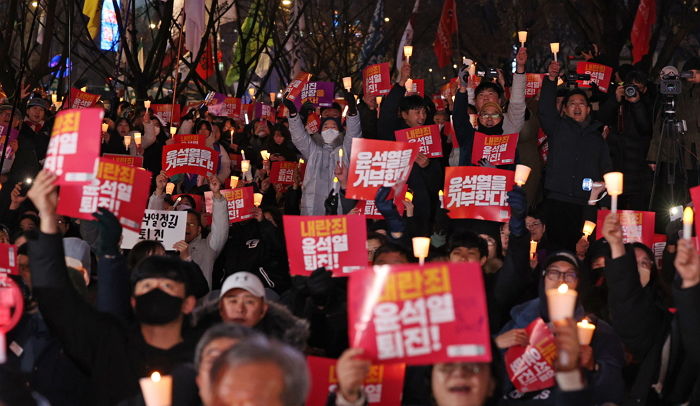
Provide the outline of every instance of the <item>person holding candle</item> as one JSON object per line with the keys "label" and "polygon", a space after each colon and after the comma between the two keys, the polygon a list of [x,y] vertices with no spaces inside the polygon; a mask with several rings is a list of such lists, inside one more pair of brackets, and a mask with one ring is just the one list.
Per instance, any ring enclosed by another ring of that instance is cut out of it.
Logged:
{"label": "person holding candle", "polygon": [[601,134],[602,123],[595,121],[591,116],[591,107],[586,93],[579,89],[571,90],[563,101],[564,115],[560,115],[556,108],[556,89],[560,66],[556,61],[549,64],[549,72],[543,81],[539,104],[539,117],[542,130],[548,135],[549,151],[544,185],[545,189],[545,197],[543,208],[546,214],[550,241],[556,249],[574,250],[584,223],[590,191],[582,186],[585,181],[601,181],[604,174],[613,170],[608,147]]}
{"label": "person holding candle", "polygon": [[[513,307],[511,311],[511,320],[503,327],[495,338],[496,345],[502,350],[518,345],[525,345],[528,341],[524,329],[537,318],[542,318],[545,322],[549,322],[548,298],[545,292],[556,290],[564,283],[569,290],[575,290],[579,287],[580,271],[579,260],[569,251],[558,251],[551,254],[543,264],[543,272],[539,282],[539,297]],[[624,397],[625,388],[622,372],[624,361],[624,353],[621,341],[610,325],[598,319],[594,337],[590,347],[582,346],[580,365],[594,395],[594,404],[612,403],[621,404]],[[512,390],[506,390],[508,400],[506,404],[514,404],[531,402],[541,397],[542,392],[518,393],[509,382],[504,382],[505,386],[510,386]],[[575,321],[584,317],[584,308],[577,302],[573,314]],[[541,404],[553,404],[551,400],[541,399]]]}
{"label": "person holding candle", "polygon": [[675,302],[678,308],[678,318],[683,344],[696,363],[700,363],[700,348],[698,344],[700,341],[700,257],[691,239],[684,239],[679,241],[677,254],[674,263],[676,269],[680,277],[681,283],[674,286],[673,293]]}
{"label": "person holding candle", "polygon": [[346,129],[343,129],[340,119],[328,116],[321,121],[321,134],[308,134],[305,128],[293,102],[285,98],[284,103],[289,111],[290,130],[295,147],[299,150],[307,165],[302,187],[301,215],[326,215],[324,203],[333,190],[334,171],[340,160],[338,150],[343,149],[342,167],[349,167],[349,158],[351,154],[352,139],[362,137],[360,119],[357,113],[355,98],[352,93],[345,91],[344,96],[349,107],[346,119]]}

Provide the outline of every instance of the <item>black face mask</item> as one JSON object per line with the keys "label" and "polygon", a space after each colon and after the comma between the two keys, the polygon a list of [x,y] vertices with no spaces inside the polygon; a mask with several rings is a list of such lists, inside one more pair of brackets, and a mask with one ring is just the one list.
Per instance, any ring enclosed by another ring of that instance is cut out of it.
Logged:
{"label": "black face mask", "polygon": [[143,324],[152,325],[161,325],[169,323],[177,319],[181,312],[181,307],[184,299],[170,295],[158,288],[155,288],[147,293],[135,297],[136,303],[134,311],[136,319]]}

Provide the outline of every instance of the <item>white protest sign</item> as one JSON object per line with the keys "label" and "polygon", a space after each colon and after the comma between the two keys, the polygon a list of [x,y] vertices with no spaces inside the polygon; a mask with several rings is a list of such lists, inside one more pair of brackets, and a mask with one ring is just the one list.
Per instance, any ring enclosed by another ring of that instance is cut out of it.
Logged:
{"label": "white protest sign", "polygon": [[185,239],[185,234],[187,215],[187,211],[172,211],[156,210],[146,209],[141,224],[141,229],[139,233],[134,232],[126,229],[123,230],[123,237],[121,245],[121,249],[131,249],[138,242],[144,240],[154,240],[162,243],[166,250],[173,250],[173,245],[177,242]]}

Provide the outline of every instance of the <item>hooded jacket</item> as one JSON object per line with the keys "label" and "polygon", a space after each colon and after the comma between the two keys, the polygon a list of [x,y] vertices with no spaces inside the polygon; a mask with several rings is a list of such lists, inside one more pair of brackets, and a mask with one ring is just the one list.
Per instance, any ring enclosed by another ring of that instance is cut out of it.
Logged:
{"label": "hooded jacket", "polygon": [[[313,137],[307,133],[299,114],[289,117],[289,127],[294,145],[301,153],[307,164],[302,187],[302,197],[300,207],[302,215],[325,215],[324,202],[328,196],[333,186],[334,171],[339,159],[338,150],[342,149],[344,153],[342,165],[348,167],[353,138],[361,138],[362,134],[359,115],[346,116],[346,129],[345,134],[341,133],[339,137],[331,144],[326,144],[318,137]],[[342,214],[339,209],[338,214]]]}

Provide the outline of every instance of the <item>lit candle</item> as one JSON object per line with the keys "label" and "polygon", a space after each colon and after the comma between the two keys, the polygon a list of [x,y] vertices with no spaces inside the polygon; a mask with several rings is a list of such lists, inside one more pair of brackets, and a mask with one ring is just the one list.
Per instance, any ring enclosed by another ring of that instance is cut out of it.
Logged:
{"label": "lit candle", "polygon": [[594,230],[596,226],[596,223],[586,220],[584,224],[582,232],[583,232],[583,234],[586,238],[590,236]]}
{"label": "lit candle", "polygon": [[694,213],[692,207],[686,207],[684,210],[682,219],[683,223],[683,239],[690,239],[692,236],[692,228],[694,217]]}
{"label": "lit candle", "polygon": [[530,242],[530,260],[535,259],[537,249],[538,245],[538,241],[532,240]]}
{"label": "lit candle", "polygon": [[604,179],[606,188],[608,193],[611,197],[611,212],[616,214],[617,210],[617,198],[623,191],[623,174],[620,172],[610,172],[605,174],[604,175]]}
{"label": "lit candle", "polygon": [[274,103],[276,99],[276,93],[274,92],[270,92],[269,94],[271,102],[272,103]]}
{"label": "lit candle", "polygon": [[427,258],[429,251],[431,239],[427,237],[413,237],[412,240],[414,256],[419,259],[419,264],[423,266],[425,258]]}
{"label": "lit candle", "polygon": [[265,161],[269,160],[270,156],[270,154],[267,150],[263,150],[261,151],[260,152],[261,156],[264,161]]}
{"label": "lit candle", "polygon": [[413,90],[413,84],[414,86],[413,80],[409,78],[406,82],[405,85],[405,89],[406,87],[407,92],[412,92]]}
{"label": "lit candle", "polygon": [[124,139],[123,141],[127,151],[131,143],[131,137],[130,135],[126,135],[125,137],[124,135]]}
{"label": "lit candle", "polygon": [[518,36],[520,44],[521,42],[521,47],[524,47],[527,39],[527,36],[528,32],[526,31],[518,31]]}
{"label": "lit candle", "polygon": [[237,176],[232,176],[234,175],[230,176],[230,185],[231,189],[235,189],[237,186],[239,179],[239,177]]}
{"label": "lit candle", "polygon": [[338,190],[339,181],[337,177],[334,177],[333,180],[333,189],[337,194]]}
{"label": "lit candle", "polygon": [[149,100],[145,100],[144,102],[144,106],[147,111],[149,109],[151,105],[151,101]]}
{"label": "lit candle", "polygon": [[577,323],[579,343],[581,345],[590,345],[596,326],[588,321],[585,317],[582,321]]}
{"label": "lit candle", "polygon": [[56,104],[58,100],[58,98],[57,93],[56,95],[55,93],[51,95],[52,104]]}
{"label": "lit candle", "polygon": [[577,296],[577,292],[573,289],[569,289],[567,284],[563,283],[556,289],[550,289],[546,291],[550,321],[555,321],[573,317],[574,310]]}
{"label": "lit candle", "polygon": [[443,190],[440,190],[438,193],[440,205],[440,208],[444,208],[443,200],[444,194]]}
{"label": "lit candle", "polygon": [[528,178],[531,171],[531,168],[525,165],[518,164],[516,167],[514,176],[514,180],[517,185],[521,187],[526,183]]}
{"label": "lit candle", "polygon": [[80,90],[83,92],[86,92],[87,90],[87,86],[84,86],[83,88],[82,86]]}
{"label": "lit candle", "polygon": [[260,206],[262,202],[263,196],[261,193],[254,193],[254,203],[255,207],[259,207]]}
{"label": "lit candle", "polygon": [[172,403],[172,376],[161,376],[159,372],[155,372],[149,377],[141,378],[139,381],[144,400],[146,406],[170,406]]}
{"label": "lit candle", "polygon": [[245,153],[245,152],[243,149],[241,150],[242,160],[246,160]]}
{"label": "lit candle", "polygon": [[338,153],[338,163],[339,167],[343,168],[343,159],[344,153],[342,148],[339,148]]}
{"label": "lit candle", "polygon": [[410,57],[412,56],[413,46],[409,45],[407,45],[403,47],[404,54],[406,57],[406,63],[410,63]]}
{"label": "lit candle", "polygon": [[404,199],[410,202],[412,202],[413,198],[413,193],[407,191],[405,194]]}
{"label": "lit candle", "polygon": [[175,188],[175,184],[170,182],[166,184],[166,194],[171,195],[173,194]]}
{"label": "lit candle", "polygon": [[345,89],[349,92],[351,91],[352,85],[352,81],[351,77],[344,77],[343,80],[343,85]]}
{"label": "lit candle", "polygon": [[249,118],[247,113],[244,113],[244,116],[246,125],[250,124],[249,123]]}
{"label": "lit candle", "polygon": [[254,99],[255,91],[255,89],[253,88],[249,88],[248,91],[249,95],[251,99]]}
{"label": "lit candle", "polygon": [[106,133],[108,131],[109,127],[110,126],[106,123],[102,123],[101,128],[103,133]]}
{"label": "lit candle", "polygon": [[241,169],[242,173],[245,173],[249,171],[250,169],[250,161],[248,160],[242,160],[241,163]]}
{"label": "lit candle", "polygon": [[554,61],[557,61],[557,54],[559,51],[559,43],[550,43],[551,52],[552,52],[554,57]]}
{"label": "lit candle", "polygon": [[177,131],[177,127],[173,126],[171,126],[169,130],[172,137],[173,136],[175,135]]}
{"label": "lit candle", "polygon": [[134,132],[133,137],[134,137],[134,141],[137,147],[141,146],[141,133],[139,132]]}
{"label": "lit candle", "polygon": [[301,165],[305,163],[304,159],[302,158],[300,158],[299,161],[299,165]]}
{"label": "lit candle", "polygon": [[376,96],[375,100],[376,100],[377,105],[381,105],[382,100],[382,96]]}

